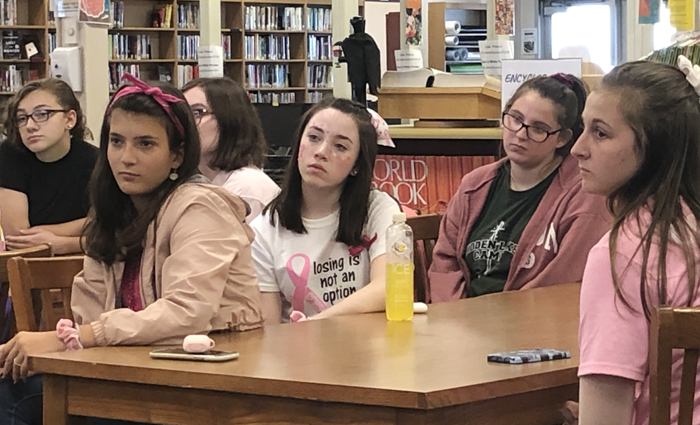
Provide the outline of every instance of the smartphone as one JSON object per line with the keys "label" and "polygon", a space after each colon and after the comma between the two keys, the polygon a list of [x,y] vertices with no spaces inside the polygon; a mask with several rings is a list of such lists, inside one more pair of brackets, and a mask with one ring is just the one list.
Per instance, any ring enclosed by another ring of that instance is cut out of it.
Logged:
{"label": "smartphone", "polygon": [[174,348],[166,348],[154,350],[149,353],[151,358],[160,359],[189,360],[193,361],[222,362],[229,361],[239,357],[239,353],[235,352],[215,350],[211,350],[201,353],[190,353],[185,351],[179,347]]}
{"label": "smartphone", "polygon": [[571,358],[571,353],[567,351],[552,349],[535,349],[533,350],[522,350],[505,352],[490,354],[486,357],[488,362],[493,362],[515,364],[531,363],[535,362]]}

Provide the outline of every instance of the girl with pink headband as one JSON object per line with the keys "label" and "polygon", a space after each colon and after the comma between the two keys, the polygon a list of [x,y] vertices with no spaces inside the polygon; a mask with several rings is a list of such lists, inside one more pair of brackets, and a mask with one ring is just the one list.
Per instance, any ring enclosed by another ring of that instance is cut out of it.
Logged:
{"label": "girl with pink headband", "polygon": [[142,345],[182,343],[184,336],[222,330],[242,331],[262,326],[259,292],[250,250],[253,233],[245,222],[246,209],[242,201],[222,188],[207,183],[198,173],[199,139],[191,110],[180,91],[169,85],[159,83],[148,85],[127,74],[132,84],[121,88],[108,106],[101,131],[99,156],[90,184],[91,209],[84,232],[86,257],[83,271],[74,279],[71,305],[75,322],[64,318],[53,332],[21,332],[8,343],[0,347],[0,369],[4,378],[0,382],[0,423],[41,424],[41,376],[28,377],[27,356],[38,353],[114,345]]}

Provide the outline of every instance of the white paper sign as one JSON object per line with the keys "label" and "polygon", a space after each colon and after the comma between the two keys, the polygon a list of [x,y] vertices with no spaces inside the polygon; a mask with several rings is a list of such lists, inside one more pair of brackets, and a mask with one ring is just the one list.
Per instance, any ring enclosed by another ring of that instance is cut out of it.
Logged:
{"label": "white paper sign", "polygon": [[80,7],[80,0],[56,0],[56,13],[57,17],[61,18],[68,17],[79,17]]}
{"label": "white paper sign", "polygon": [[480,57],[485,76],[486,75],[497,77],[501,76],[501,61],[515,58],[514,57],[514,46],[513,41],[507,40],[487,40],[483,41],[479,41],[479,47]]}
{"label": "white paper sign", "polygon": [[223,77],[223,50],[221,46],[198,46],[198,53],[199,77],[204,78],[212,78]]}
{"label": "white paper sign", "polygon": [[502,105],[504,111],[506,103],[511,97],[522,83],[537,76],[546,76],[558,73],[566,73],[581,78],[582,73],[581,68],[581,61],[579,57],[575,59],[541,60],[502,60],[502,91],[501,95]]}
{"label": "white paper sign", "polygon": [[423,68],[423,62],[422,55],[420,50],[410,49],[404,50],[395,50],[396,71],[409,71]]}

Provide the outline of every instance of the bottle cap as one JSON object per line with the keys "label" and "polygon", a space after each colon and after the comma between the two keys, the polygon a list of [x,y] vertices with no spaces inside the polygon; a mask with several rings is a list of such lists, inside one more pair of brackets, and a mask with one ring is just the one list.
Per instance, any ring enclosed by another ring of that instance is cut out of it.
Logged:
{"label": "bottle cap", "polygon": [[406,214],[404,213],[395,213],[393,216],[393,222],[398,223],[407,221],[406,220]]}

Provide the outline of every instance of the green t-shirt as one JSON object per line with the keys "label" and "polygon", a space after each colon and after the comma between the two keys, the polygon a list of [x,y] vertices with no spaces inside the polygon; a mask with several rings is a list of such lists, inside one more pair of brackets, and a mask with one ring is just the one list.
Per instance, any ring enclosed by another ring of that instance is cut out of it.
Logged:
{"label": "green t-shirt", "polygon": [[558,170],[558,167],[546,178],[534,187],[525,191],[515,191],[510,188],[510,163],[506,162],[499,170],[489,190],[485,204],[480,215],[469,233],[464,257],[470,272],[471,280],[467,293],[468,298],[503,291],[513,256],[523,231],[537,208]]}

